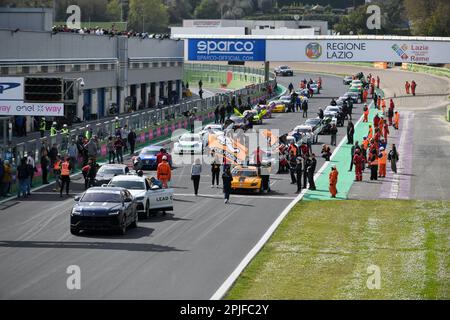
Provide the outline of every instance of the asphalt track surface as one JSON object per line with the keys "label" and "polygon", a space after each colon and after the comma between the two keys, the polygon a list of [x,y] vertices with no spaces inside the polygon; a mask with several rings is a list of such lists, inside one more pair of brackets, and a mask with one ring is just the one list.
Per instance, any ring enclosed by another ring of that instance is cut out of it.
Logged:
{"label": "asphalt track surface", "polygon": [[[211,189],[210,165],[203,165],[199,196],[195,198],[190,177],[190,166],[182,166],[173,171],[173,186],[175,190],[174,212],[165,216],[159,215],[148,220],[140,220],[138,229],[130,229],[124,237],[105,233],[91,233],[74,236],[69,233],[69,216],[74,200],[60,197],[50,186],[35,192],[26,200],[10,200],[0,205],[0,299],[209,299],[276,219],[280,213],[296,196],[296,186],[291,184],[287,173],[271,176],[272,193],[260,195],[231,195],[231,203],[223,204],[222,189]],[[324,90],[309,101],[309,117],[316,117],[318,108],[327,106],[332,97],[337,97],[346,91],[340,77],[322,75]],[[275,114],[258,128],[277,128],[283,133],[304,122],[300,113]],[[68,290],[66,284],[68,276],[67,268],[72,265],[80,266],[81,273],[81,290]],[[296,86],[302,78],[318,78],[314,75],[301,74],[292,78],[279,78],[279,83],[286,86],[292,81]],[[327,135],[319,137],[319,143],[313,146],[313,152],[320,156],[322,143],[329,143],[331,138]],[[72,180],[73,193],[82,192],[82,179],[77,177]],[[355,105],[354,121],[361,115],[361,105]],[[345,128],[339,128],[338,142],[345,136]],[[324,161],[318,156],[317,170]]]}

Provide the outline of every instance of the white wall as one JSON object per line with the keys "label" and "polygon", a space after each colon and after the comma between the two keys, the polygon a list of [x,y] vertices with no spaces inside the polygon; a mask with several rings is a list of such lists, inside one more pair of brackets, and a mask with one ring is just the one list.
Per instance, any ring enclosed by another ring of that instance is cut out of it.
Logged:
{"label": "white wall", "polygon": [[252,29],[251,32],[252,35],[314,35],[315,33],[315,29],[313,28],[298,29],[280,28],[274,29],[270,29],[264,28],[266,29]]}
{"label": "white wall", "polygon": [[182,35],[206,35],[210,34],[219,35],[245,35],[245,27],[231,27],[221,28],[213,27],[209,28],[199,27],[171,27],[171,36],[174,38],[182,37]]}

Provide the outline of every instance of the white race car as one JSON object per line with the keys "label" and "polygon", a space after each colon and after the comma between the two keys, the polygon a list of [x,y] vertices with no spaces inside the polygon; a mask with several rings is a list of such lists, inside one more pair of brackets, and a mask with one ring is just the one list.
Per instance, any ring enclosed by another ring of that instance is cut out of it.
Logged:
{"label": "white race car", "polygon": [[204,144],[202,137],[200,134],[192,133],[185,133],[179,138],[178,142],[175,143],[174,146],[173,152],[177,154],[189,153],[192,154],[203,154]]}
{"label": "white race car", "polygon": [[311,126],[307,125],[297,125],[289,134],[289,136],[291,136],[295,137],[297,143],[301,144],[302,142],[308,143],[308,142],[312,144],[316,143],[318,139],[318,136],[314,134],[313,128]]}
{"label": "white race car", "polygon": [[134,197],[137,203],[137,211],[140,217],[148,219],[151,213],[155,213],[159,211],[173,211],[173,198],[174,190],[170,188],[163,189],[156,185],[152,186],[150,181],[148,178],[130,174],[128,175],[120,175],[116,176],[109,182],[108,187],[121,187],[127,189]]}

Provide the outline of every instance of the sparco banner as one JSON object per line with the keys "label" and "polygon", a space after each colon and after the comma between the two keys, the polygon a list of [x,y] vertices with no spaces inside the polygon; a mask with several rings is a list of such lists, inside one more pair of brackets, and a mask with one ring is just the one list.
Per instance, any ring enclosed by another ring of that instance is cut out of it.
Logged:
{"label": "sparco banner", "polygon": [[376,62],[380,61],[391,62],[418,63],[450,63],[450,41],[424,41],[396,40],[346,40],[338,39],[336,40],[267,40],[266,45],[267,46],[266,57],[267,61],[319,61],[323,62],[330,61],[355,61]]}
{"label": "sparco banner", "polygon": [[266,54],[265,40],[229,39],[188,39],[188,60],[195,61],[265,61],[265,52]]}

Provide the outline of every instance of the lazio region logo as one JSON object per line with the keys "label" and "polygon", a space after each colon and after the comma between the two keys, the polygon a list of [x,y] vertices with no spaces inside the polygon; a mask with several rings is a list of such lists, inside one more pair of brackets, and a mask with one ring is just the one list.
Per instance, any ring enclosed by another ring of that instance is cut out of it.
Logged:
{"label": "lazio region logo", "polygon": [[320,44],[316,42],[311,42],[306,46],[305,51],[306,56],[311,59],[318,59],[322,54],[322,48]]}
{"label": "lazio region logo", "polygon": [[396,52],[399,57],[403,60],[407,60],[408,59],[408,55],[406,53],[407,48],[409,48],[405,44],[400,47],[396,44],[395,44],[390,48],[392,48],[394,52]]}

